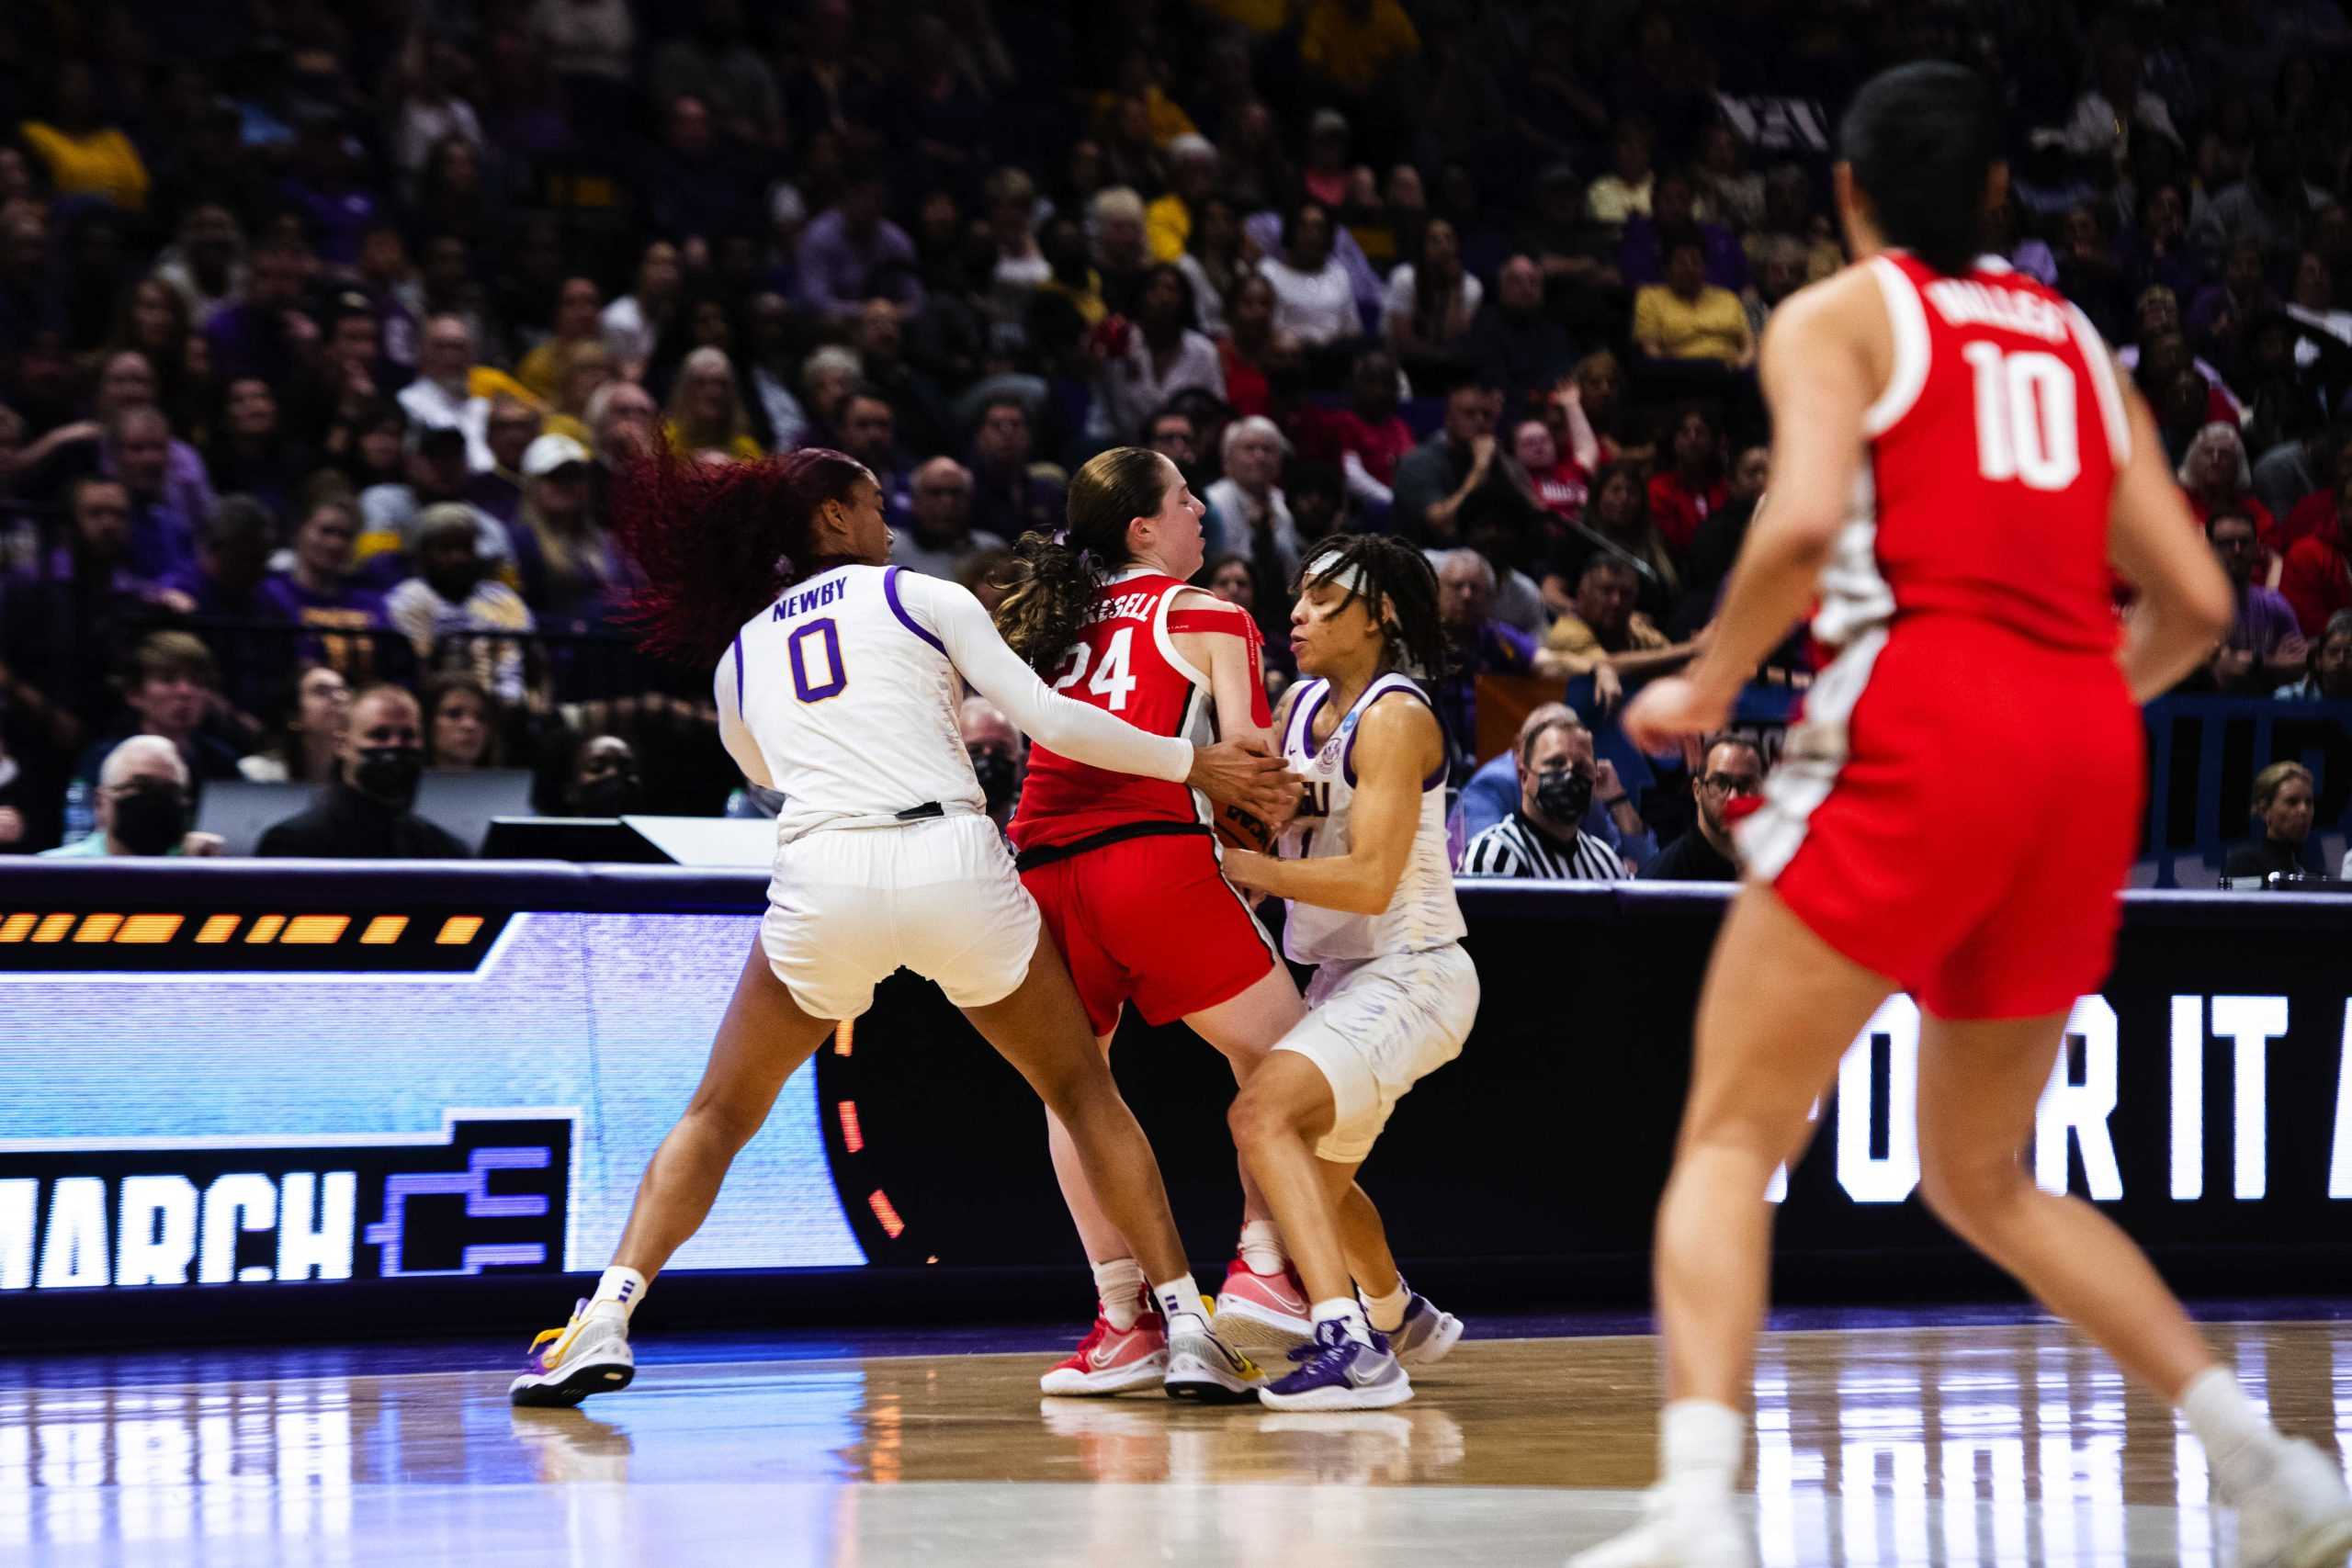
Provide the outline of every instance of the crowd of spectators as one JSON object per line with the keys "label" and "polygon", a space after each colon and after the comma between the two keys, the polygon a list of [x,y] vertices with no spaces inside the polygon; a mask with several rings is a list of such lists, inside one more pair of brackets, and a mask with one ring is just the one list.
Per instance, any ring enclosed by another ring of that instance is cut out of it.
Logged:
{"label": "crowd of spectators", "polygon": [[[1279,632],[1301,554],[1334,530],[1386,529],[1432,553],[1457,662],[1439,682],[1473,873],[1730,875],[1727,814],[1761,778],[1762,755],[1732,741],[1660,765],[1633,792],[1592,741],[1628,688],[1692,656],[1769,477],[1756,344],[1781,301],[1843,260],[1827,198],[1831,126],[1850,89],[1884,64],[1932,54],[1976,64],[2006,97],[2012,191],[1987,249],[2081,303],[2151,399],[2187,495],[2239,589],[2240,615],[2196,686],[2290,702],[2352,700],[2352,27],[2329,0],[2233,0],[2207,8],[1758,0],[1687,8],[1462,0],[1115,0],[1080,8],[974,0],[694,0],[665,9],[626,0],[198,0],[180,7],[15,7],[0,29],[0,852],[206,852],[188,807],[209,782],[282,780],[322,792],[265,851],[412,855],[465,851],[408,811],[422,769],[527,768],[541,811],[722,810],[737,795],[700,675],[646,665],[614,626],[629,578],[606,527],[615,469],[660,445],[715,463],[823,443],[854,454],[883,481],[901,564],[989,592],[1012,540],[1060,522],[1064,477],[1091,452],[1129,442],[1164,452],[1209,504],[1207,585]],[[1579,705],[1538,709],[1509,752],[1478,765],[1479,675],[1535,676]],[[1802,683],[1807,649],[1792,637],[1773,678]]]}

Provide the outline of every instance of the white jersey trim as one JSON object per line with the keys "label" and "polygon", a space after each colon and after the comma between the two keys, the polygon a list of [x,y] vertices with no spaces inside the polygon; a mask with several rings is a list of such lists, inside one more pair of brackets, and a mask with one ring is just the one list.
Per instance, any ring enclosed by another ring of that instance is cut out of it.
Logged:
{"label": "white jersey trim", "polygon": [[1165,660],[1201,692],[1211,694],[1213,702],[1213,689],[1209,677],[1194,666],[1178,651],[1166,624],[1172,606],[1179,595],[1191,590],[1188,585],[1181,585],[1169,590],[1161,595],[1156,606],[1152,621],[1152,632],[1156,646]]}
{"label": "white jersey trim", "polygon": [[1770,885],[1784,872],[1806,840],[1811,817],[1831,795],[1850,752],[1850,720],[1889,637],[1888,628],[1879,625],[1856,638],[1822,672],[1807,694],[1804,719],[1790,731],[1782,756],[1766,783],[1763,807],[1734,829],[1750,878]]}
{"label": "white jersey trim", "polygon": [[1887,386],[1864,413],[1864,434],[1871,438],[1883,434],[1909,412],[1926,385],[1931,362],[1931,347],[1925,307],[1915,286],[1895,262],[1884,255],[1877,255],[1867,264],[1879,285],[1892,334],[1894,359]]}
{"label": "white jersey trim", "polygon": [[2114,358],[2094,326],[2079,308],[2070,303],[2064,307],[2076,345],[2085,359],[2108,437],[2114,463],[2119,471],[2128,464],[2131,452],[2130,424],[2122,395],[2118,385]]}

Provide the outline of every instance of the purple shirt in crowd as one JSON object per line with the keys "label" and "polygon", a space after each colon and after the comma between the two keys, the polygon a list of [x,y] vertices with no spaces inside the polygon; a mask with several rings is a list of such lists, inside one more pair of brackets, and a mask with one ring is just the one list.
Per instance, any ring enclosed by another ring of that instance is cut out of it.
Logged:
{"label": "purple shirt in crowd", "polygon": [[[831,208],[808,225],[797,244],[797,265],[801,304],[817,312],[854,306],[879,295],[887,295],[910,312],[923,304],[923,291],[915,276],[916,252],[906,232],[885,218],[863,244],[849,233],[841,210]],[[888,288],[877,287],[885,268],[896,273]]]}
{"label": "purple shirt in crowd", "polygon": [[2301,636],[2298,621],[2289,602],[2278,591],[2260,585],[2251,585],[2241,592],[2235,616],[2223,645],[2234,651],[2251,651],[2259,661],[2271,658],[2284,642]]}
{"label": "purple shirt in crowd", "polygon": [[254,595],[267,612],[300,625],[340,630],[363,630],[389,626],[383,595],[347,581],[330,593],[322,594],[307,590],[291,573],[275,573],[265,580]]}

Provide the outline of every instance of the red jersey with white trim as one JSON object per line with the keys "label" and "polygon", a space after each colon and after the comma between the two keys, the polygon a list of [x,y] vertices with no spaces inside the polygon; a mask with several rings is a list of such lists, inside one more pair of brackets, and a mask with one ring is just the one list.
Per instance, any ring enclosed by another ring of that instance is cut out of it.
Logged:
{"label": "red jersey with white trim", "polygon": [[2117,476],[2129,453],[2130,431],[2112,359],[2089,321],[2061,295],[1987,257],[1963,276],[1944,276],[1905,253],[1888,252],[1863,263],[1880,285],[1896,350],[1888,386],[1865,416],[1870,452],[1849,522],[1825,578],[1815,636],[1837,647],[1873,626],[1917,614],[1955,614],[2002,627],[2051,649],[2111,653],[2118,640],[2108,558],[2109,503]]}
{"label": "red jersey with white trim", "polygon": [[[1176,608],[1176,599],[1188,585],[1177,579],[1138,568],[1100,587],[1083,629],[1049,680],[1064,696],[1095,705],[1144,730],[1204,743],[1216,739],[1215,710],[1208,672],[1186,660],[1176,649],[1173,635],[1189,630],[1233,631],[1249,638],[1258,706],[1264,708],[1254,625],[1247,615],[1221,605],[1195,610]],[[1030,751],[1025,784],[1008,832],[1020,851],[1067,845],[1128,824],[1157,821],[1207,825],[1211,819],[1206,799],[1183,784],[1102,771],[1037,745]]]}

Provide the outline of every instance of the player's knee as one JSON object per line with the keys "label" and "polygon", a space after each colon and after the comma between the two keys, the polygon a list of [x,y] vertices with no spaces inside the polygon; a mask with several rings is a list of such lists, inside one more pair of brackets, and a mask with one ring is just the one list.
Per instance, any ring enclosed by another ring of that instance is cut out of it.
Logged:
{"label": "player's knee", "polygon": [[751,1141],[763,1124],[765,1113],[754,1114],[718,1098],[696,1099],[689,1108],[686,1118],[708,1139],[721,1145],[730,1157]]}
{"label": "player's knee", "polygon": [[1104,1058],[1091,1051],[1029,1069],[1029,1080],[1047,1110],[1067,1125],[1082,1117],[1091,1106],[1117,1100],[1116,1087]]}
{"label": "player's knee", "polygon": [[1964,1235],[1996,1225],[2018,1195],[2031,1190],[2031,1182],[2015,1157],[1985,1157],[1951,1155],[1939,1156],[1923,1151],[1920,1196],[1932,1213],[1955,1232]]}
{"label": "player's knee", "polygon": [[1270,1096],[1245,1087],[1233,1101],[1227,1112],[1228,1127],[1237,1148],[1245,1149],[1262,1145],[1286,1132],[1285,1120]]}

